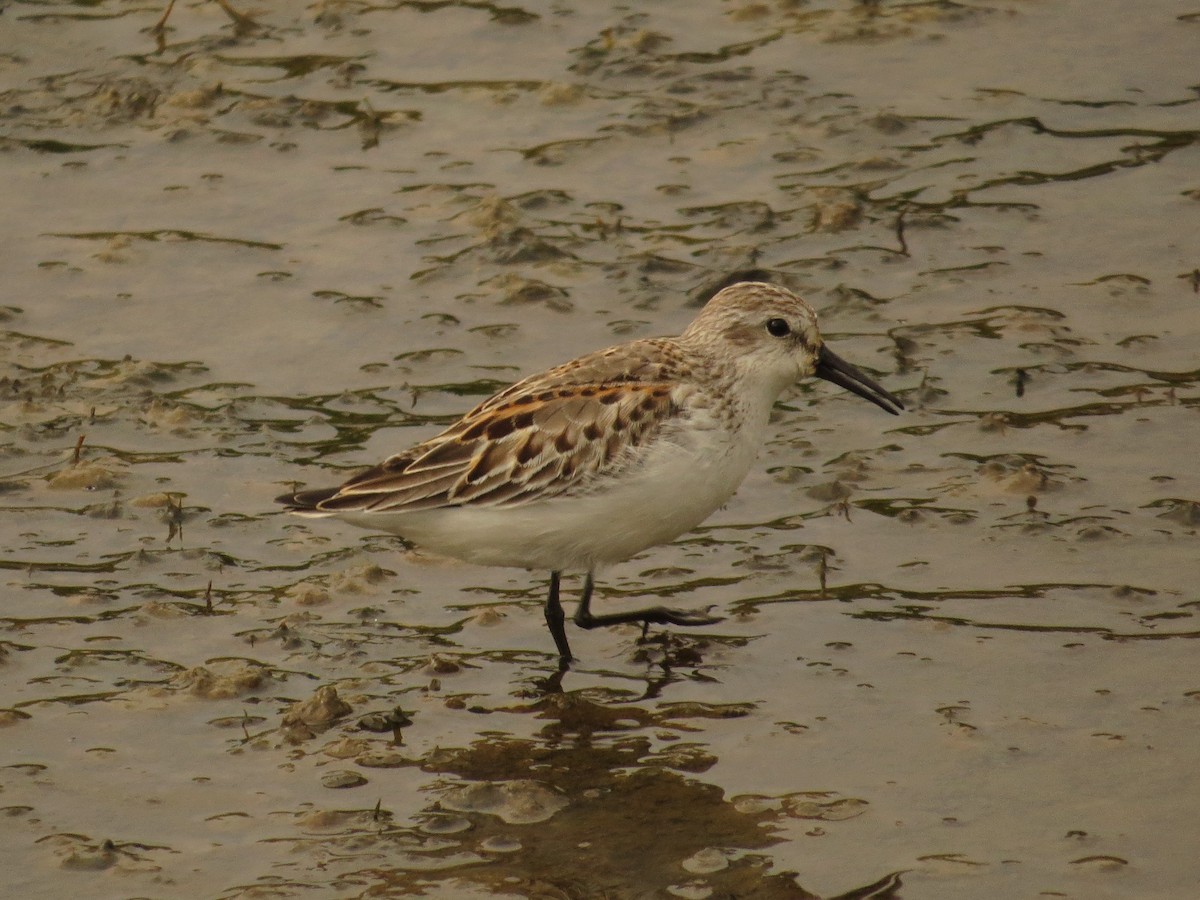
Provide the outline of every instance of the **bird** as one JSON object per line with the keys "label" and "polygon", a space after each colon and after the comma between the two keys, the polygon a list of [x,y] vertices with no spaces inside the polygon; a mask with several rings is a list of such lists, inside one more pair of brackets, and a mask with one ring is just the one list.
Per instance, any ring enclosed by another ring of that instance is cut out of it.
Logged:
{"label": "bird", "polygon": [[335,517],[357,526],[392,533],[424,549],[468,563],[550,572],[544,615],[563,669],[575,659],[566,634],[559,584],[564,572],[582,572],[585,581],[572,621],[583,630],[632,622],[690,627],[719,623],[721,616],[661,606],[598,614],[590,609],[597,571],[690,532],[732,497],[750,469],[766,436],[771,409],[784,391],[810,376],[832,382],[894,415],[905,409],[900,399],[832,351],[821,338],[814,309],[786,287],[766,282],[737,282],[717,292],[679,336],[640,339],[594,352],[527,377],[484,400],[440,433],[390,457],[335,487],[294,491],[276,498],[288,511],[309,517]]}

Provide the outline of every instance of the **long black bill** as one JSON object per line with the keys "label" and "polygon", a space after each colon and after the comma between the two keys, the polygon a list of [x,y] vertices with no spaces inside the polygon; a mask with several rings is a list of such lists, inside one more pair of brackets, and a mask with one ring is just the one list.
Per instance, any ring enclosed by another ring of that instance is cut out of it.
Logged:
{"label": "long black bill", "polygon": [[818,377],[831,382],[877,405],[894,416],[904,409],[903,403],[896,397],[852,365],[831,351],[828,347],[823,345],[818,354],[817,365],[814,374]]}

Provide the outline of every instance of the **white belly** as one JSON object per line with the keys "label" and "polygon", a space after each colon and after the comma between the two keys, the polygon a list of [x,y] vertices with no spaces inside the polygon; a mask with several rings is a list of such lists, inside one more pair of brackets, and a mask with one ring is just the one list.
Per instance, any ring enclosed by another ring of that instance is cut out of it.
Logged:
{"label": "white belly", "polygon": [[340,517],[356,525],[395,533],[426,549],[471,563],[555,571],[586,570],[625,560],[654,545],[669,542],[699,524],[733,495],[755,458],[759,444],[758,435],[730,435],[721,431],[702,434],[702,440],[687,443],[657,442],[641,466],[587,494],[558,497],[513,507],[452,507],[410,512],[344,514]]}

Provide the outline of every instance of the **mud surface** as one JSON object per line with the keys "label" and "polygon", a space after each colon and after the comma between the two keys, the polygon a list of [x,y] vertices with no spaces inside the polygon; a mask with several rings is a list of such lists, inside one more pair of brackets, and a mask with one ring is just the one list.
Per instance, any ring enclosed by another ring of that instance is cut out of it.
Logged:
{"label": "mud surface", "polygon": [[[17,0],[0,7],[0,397],[3,602],[0,606],[0,865],[14,897],[353,897],[1172,898],[1195,893],[1200,769],[1199,552],[1200,133],[1194,67],[1200,4],[1093,0],[958,2],[334,2],[239,5],[146,2]],[[664,602],[728,615],[709,629],[571,631],[581,664],[559,682],[541,610],[546,574],[462,567],[346,525],[288,519],[270,501],[293,484],[327,484],[423,437],[516,377],[615,341],[679,330],[714,287],[737,275],[785,282],[817,306],[829,344],[903,396],[911,411],[897,420],[825,383],[804,384],[781,404],[770,443],[737,497],[696,532],[602,574],[597,612]]]}

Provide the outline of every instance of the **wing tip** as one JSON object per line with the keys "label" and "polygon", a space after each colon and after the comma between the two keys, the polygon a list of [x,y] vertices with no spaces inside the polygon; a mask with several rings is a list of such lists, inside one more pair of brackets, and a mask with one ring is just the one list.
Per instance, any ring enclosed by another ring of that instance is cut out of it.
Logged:
{"label": "wing tip", "polygon": [[275,498],[274,502],[282,504],[288,512],[313,513],[319,513],[324,511],[320,509],[320,504],[336,496],[340,492],[340,487],[333,488],[311,489],[283,494]]}

